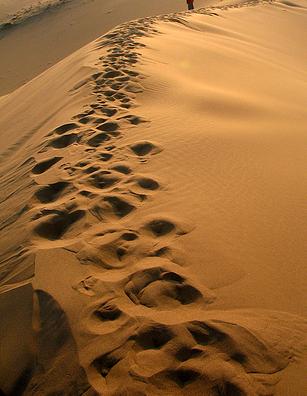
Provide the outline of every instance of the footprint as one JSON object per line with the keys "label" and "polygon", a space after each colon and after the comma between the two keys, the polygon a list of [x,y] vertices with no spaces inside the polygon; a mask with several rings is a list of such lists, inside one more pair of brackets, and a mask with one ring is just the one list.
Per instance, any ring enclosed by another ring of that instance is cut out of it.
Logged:
{"label": "footprint", "polygon": [[123,352],[120,353],[115,351],[114,352],[106,354],[103,355],[95,359],[92,364],[93,366],[102,377],[107,377],[110,372],[114,366],[120,362],[124,356]]}
{"label": "footprint", "polygon": [[127,77],[121,77],[117,78],[117,81],[123,82],[127,82],[130,81],[130,77],[126,76]]}
{"label": "footprint", "polygon": [[85,173],[86,174],[91,174],[100,170],[100,167],[93,165],[94,166],[90,166],[82,171]]}
{"label": "footprint", "polygon": [[138,156],[145,156],[150,154],[153,155],[158,153],[162,150],[158,146],[151,142],[147,141],[142,141],[131,145],[130,147],[134,154],[135,154]]}
{"label": "footprint", "polygon": [[159,237],[164,236],[170,233],[175,230],[175,226],[171,221],[163,219],[155,219],[145,224],[144,228],[150,231],[154,236]]}
{"label": "footprint", "polygon": [[94,117],[92,116],[86,116],[81,118],[78,120],[81,124],[85,124],[97,125],[101,124],[101,123],[106,121],[106,119]]}
{"label": "footprint", "polygon": [[64,148],[76,142],[78,142],[79,138],[80,137],[76,134],[72,133],[73,134],[67,134],[60,137],[51,141],[49,144],[52,147],[58,149]]}
{"label": "footprint", "polygon": [[99,153],[98,155],[100,160],[104,162],[106,162],[110,160],[111,158],[112,160],[113,155],[109,153]]}
{"label": "footprint", "polygon": [[53,132],[60,135],[67,132],[72,130],[75,129],[79,128],[78,124],[74,123],[68,123],[60,126],[55,129],[54,130]]}
{"label": "footprint", "polygon": [[85,211],[81,210],[76,210],[76,211],[69,213],[63,211],[59,214],[55,215],[51,215],[48,219],[42,222],[34,228],[34,232],[39,236],[46,239],[51,240],[57,240],[61,238],[69,229],[72,225],[81,219],[85,216]]}
{"label": "footprint", "polygon": [[99,282],[98,279],[92,276],[88,276],[88,277],[83,280],[82,280],[75,285],[73,285],[73,289],[85,295],[90,296],[95,296],[96,294],[95,285]]}
{"label": "footprint", "polygon": [[107,171],[101,171],[103,172],[96,173],[90,176],[88,180],[90,184],[99,189],[104,189],[108,188],[112,186],[120,181],[120,178]]}
{"label": "footprint", "polygon": [[131,104],[127,103],[124,103],[120,105],[121,108],[126,109],[130,109],[132,107]]}
{"label": "footprint", "polygon": [[117,109],[115,108],[102,107],[104,106],[98,108],[102,113],[103,114],[109,117],[110,117],[114,116],[117,112]]}
{"label": "footprint", "polygon": [[221,342],[226,338],[225,334],[211,327],[210,327],[205,323],[197,321],[188,324],[187,328],[195,340],[199,345],[206,346],[220,342]]}
{"label": "footprint", "polygon": [[113,90],[118,91],[124,87],[124,83],[114,83],[110,85],[110,88]]}
{"label": "footprint", "polygon": [[131,168],[127,165],[123,164],[114,164],[110,169],[114,170],[120,173],[127,175],[131,173],[132,172]]}
{"label": "footprint", "polygon": [[126,91],[132,93],[139,93],[143,92],[143,88],[138,84],[129,83],[125,88]]}
{"label": "footprint", "polygon": [[64,157],[53,157],[53,158],[45,160],[35,165],[32,170],[32,173],[37,174],[41,174],[45,172],[51,167],[63,158]]}
{"label": "footprint", "polygon": [[174,336],[173,332],[166,326],[158,323],[154,323],[147,325],[149,324],[143,326],[138,330],[136,334],[132,335],[129,339],[134,340],[137,345],[143,350],[150,349],[160,349],[171,340]]}
{"label": "footprint", "polygon": [[102,91],[105,97],[107,97],[110,101],[110,98],[116,94],[118,92],[110,89],[108,90]]}
{"label": "footprint", "polygon": [[80,113],[74,116],[73,119],[77,119],[78,120],[84,117],[85,117],[95,114],[95,111],[92,109],[90,109],[82,113]]}
{"label": "footprint", "polygon": [[192,347],[183,346],[175,353],[175,357],[178,361],[183,362],[200,356],[205,352],[196,347],[190,348]]}
{"label": "footprint", "polygon": [[147,122],[140,117],[133,115],[128,115],[126,116],[121,117],[121,119],[125,119],[129,121],[131,124],[135,125],[139,125],[141,123]]}
{"label": "footprint", "polygon": [[87,141],[87,144],[92,147],[97,147],[102,143],[110,140],[111,139],[109,135],[105,133],[99,133],[95,135]]}
{"label": "footprint", "polygon": [[93,312],[93,316],[100,320],[101,321],[114,321],[118,319],[119,319],[122,314],[122,311],[114,304],[110,302],[105,302],[96,307],[96,308]]}
{"label": "footprint", "polygon": [[82,168],[90,164],[90,162],[88,161],[80,161],[74,165],[77,167]]}
{"label": "footprint", "polygon": [[98,129],[102,131],[110,133],[115,132],[119,129],[119,125],[117,123],[113,122],[108,122],[101,125],[96,129]]}
{"label": "footprint", "polygon": [[[138,244],[138,235],[132,231],[122,230],[108,229],[101,233],[97,233],[86,239],[84,248],[78,253],[79,260],[83,263],[93,262],[100,267],[109,269],[116,268],[122,268],[126,266],[131,262],[136,261],[138,257],[138,251],[134,256],[134,251]],[[103,221],[106,212],[101,209],[101,218]],[[99,210],[99,208],[96,208],[96,217]],[[95,215],[92,208],[91,213]]]}
{"label": "footprint", "polygon": [[[176,370],[171,370],[168,372],[169,378],[175,382],[180,388],[183,388],[192,383],[202,375],[198,372],[198,371],[186,368],[180,368]],[[222,392],[221,394],[214,394],[211,396],[223,396]],[[233,396],[235,395],[227,394],[223,394],[226,396]]]}
{"label": "footprint", "polygon": [[103,72],[100,72],[93,74],[92,77],[95,81],[96,80],[100,78],[103,74]]}
{"label": "footprint", "polygon": [[136,207],[127,201],[120,197],[116,196],[108,196],[104,198],[105,201],[110,204],[114,213],[117,217],[121,218],[126,216],[134,210],[136,209]]}
{"label": "footprint", "polygon": [[144,177],[139,177],[135,179],[137,183],[141,188],[148,190],[157,190],[160,186],[158,182],[150,178]]}
{"label": "footprint", "polygon": [[56,183],[50,184],[46,186],[39,188],[35,193],[35,195],[40,202],[43,203],[48,203],[56,201],[64,191],[69,186],[69,182],[58,182]]}
{"label": "footprint", "polygon": [[186,305],[194,303],[203,298],[202,293],[190,284],[186,282],[186,279],[175,272],[171,272],[166,270],[161,267],[155,267],[140,271],[132,275],[129,281],[124,288],[126,295],[136,304],[140,304],[150,308],[156,307],[161,309],[170,307],[171,306]]}
{"label": "footprint", "polygon": [[112,79],[120,76],[123,74],[119,71],[115,70],[110,70],[112,71],[108,71],[102,76],[106,79]]}
{"label": "footprint", "polygon": [[139,76],[139,73],[135,71],[127,69],[125,69],[122,71],[130,76],[135,77]]}
{"label": "footprint", "polygon": [[212,391],[214,392],[214,396],[248,396],[248,395],[245,391],[241,390],[238,386],[228,381],[221,381],[220,383],[214,386],[213,385]]}

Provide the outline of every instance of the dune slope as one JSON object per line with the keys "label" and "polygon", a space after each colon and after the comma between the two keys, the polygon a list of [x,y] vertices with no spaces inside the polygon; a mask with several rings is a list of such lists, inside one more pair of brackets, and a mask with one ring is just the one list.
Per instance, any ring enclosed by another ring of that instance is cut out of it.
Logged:
{"label": "dune slope", "polygon": [[[0,308],[8,314],[1,325],[1,334],[22,325],[26,338],[8,343],[4,353],[10,364],[0,363],[0,390],[5,394],[140,395],[189,395],[228,396],[303,395],[306,384],[304,377],[307,326],[305,302],[302,197],[306,190],[302,180],[304,130],[306,123],[306,81],[303,34],[306,11],[302,3],[277,2],[268,4],[253,3],[143,19],[123,24],[67,58],[15,92],[0,99],[1,129],[1,251]],[[8,300],[13,295],[17,312],[22,308],[23,315],[16,315]]]}

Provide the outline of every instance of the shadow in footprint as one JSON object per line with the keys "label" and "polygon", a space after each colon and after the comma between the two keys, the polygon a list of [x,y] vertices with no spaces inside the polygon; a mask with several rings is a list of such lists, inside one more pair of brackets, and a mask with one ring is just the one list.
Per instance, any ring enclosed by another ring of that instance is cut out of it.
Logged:
{"label": "shadow in footprint", "polygon": [[131,173],[132,171],[130,167],[126,165],[122,164],[118,164],[113,166],[112,165],[111,169],[123,174],[127,174],[126,175]]}
{"label": "shadow in footprint", "polygon": [[184,305],[191,304],[202,298],[201,292],[191,285],[187,283],[183,277],[174,272],[169,272],[160,267],[154,267],[141,271],[137,272],[131,276],[130,280],[126,285],[124,289],[127,296],[136,304],[141,304],[149,308],[158,307],[161,309],[175,303]]}
{"label": "shadow in footprint", "polygon": [[113,321],[119,318],[122,314],[121,310],[111,303],[105,303],[100,305],[100,306],[96,308],[93,314],[97,318],[101,321]]}
{"label": "shadow in footprint", "polygon": [[105,133],[100,133],[98,134],[97,134],[90,139],[88,140],[87,144],[92,147],[97,147],[102,143],[110,140],[110,136]]}
{"label": "shadow in footprint", "polygon": [[117,357],[110,353],[95,359],[92,364],[101,376],[105,377],[108,375],[110,371],[121,359],[120,357]]}
{"label": "shadow in footprint", "polygon": [[213,393],[214,396],[247,396],[246,392],[245,392],[240,389],[234,384],[230,383],[232,382],[224,381],[219,384],[215,385],[212,389]]}
{"label": "shadow in footprint", "polygon": [[60,214],[55,215],[35,227],[34,232],[41,237],[50,240],[56,240],[61,238],[68,230],[72,225],[84,217],[86,211],[78,210],[71,213],[67,213],[63,212]]}
{"label": "shadow in footprint", "polygon": [[185,368],[181,368],[173,371],[170,371],[169,374],[170,379],[174,381],[180,388],[182,388],[193,382],[199,378],[200,377],[200,373],[194,370]]}
{"label": "shadow in footprint", "polygon": [[114,185],[115,184],[119,181],[119,178],[108,174],[100,173],[96,173],[98,174],[91,175],[89,180],[92,185],[97,188],[102,189],[108,188]]}
{"label": "shadow in footprint", "polygon": [[206,324],[202,322],[194,321],[189,324],[188,329],[191,334],[197,343],[201,345],[205,346],[219,342],[226,338],[225,334],[215,329],[210,327]]}
{"label": "shadow in footprint", "polygon": [[116,216],[121,218],[127,215],[132,212],[135,208],[136,207],[121,198],[114,196],[108,196],[110,197],[105,197],[104,200],[110,204],[112,208],[114,213]]}
{"label": "shadow in footprint", "polygon": [[72,144],[78,141],[79,138],[77,134],[71,133],[73,134],[70,134],[64,135],[54,140],[49,144],[51,147],[59,149],[67,147]]}
{"label": "shadow in footprint", "polygon": [[148,190],[157,190],[160,186],[158,182],[150,178],[143,177],[137,179],[137,184],[142,188]]}
{"label": "shadow in footprint", "polygon": [[111,117],[117,113],[117,109],[113,108],[104,107],[100,107],[99,109],[101,113],[109,117]]}
{"label": "shadow in footprint", "polygon": [[53,202],[58,199],[62,192],[68,187],[69,183],[67,182],[56,182],[58,183],[51,184],[43,187],[36,191],[35,195],[40,202],[42,203],[46,203]]}
{"label": "shadow in footprint", "polygon": [[153,220],[144,226],[157,237],[159,237],[164,236],[170,233],[175,229],[175,225],[171,222],[167,220],[161,219],[156,219],[158,220]]}
{"label": "shadow in footprint", "polygon": [[41,174],[45,172],[51,167],[63,158],[64,157],[53,157],[53,158],[43,161],[35,165],[32,170],[32,173],[37,174]]}
{"label": "shadow in footprint", "polygon": [[113,122],[109,122],[101,125],[96,129],[98,129],[105,132],[116,132],[118,130],[119,126],[117,123]]}
{"label": "shadow in footprint", "polygon": [[142,141],[144,142],[139,142],[132,145],[130,147],[134,154],[135,154],[138,156],[145,156],[149,154],[157,154],[157,153],[162,150],[160,149],[154,144],[148,141]]}
{"label": "shadow in footprint", "polygon": [[70,131],[79,127],[78,124],[74,123],[68,123],[66,124],[65,124],[56,128],[54,131],[55,133],[60,135],[66,132]]}
{"label": "shadow in footprint", "polygon": [[106,79],[112,79],[120,76],[123,74],[120,71],[112,70],[107,72],[102,76]]}
{"label": "shadow in footprint", "polygon": [[104,162],[106,162],[110,160],[113,156],[112,154],[108,153],[101,153],[98,155],[100,160]]}
{"label": "shadow in footprint", "polygon": [[170,329],[166,326],[159,324],[155,324],[147,327],[141,328],[137,334],[132,336],[131,339],[135,340],[136,343],[143,349],[160,349],[174,337],[174,335]]}

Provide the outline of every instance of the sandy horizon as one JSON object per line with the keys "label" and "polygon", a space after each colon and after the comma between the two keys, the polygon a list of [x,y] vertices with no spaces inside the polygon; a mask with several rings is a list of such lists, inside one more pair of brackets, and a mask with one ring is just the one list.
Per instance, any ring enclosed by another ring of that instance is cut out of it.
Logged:
{"label": "sandy horizon", "polygon": [[[113,24],[114,28],[84,46],[82,40],[98,30],[97,1],[74,4],[69,17],[64,8],[58,9],[53,28],[63,27],[67,35],[61,48],[54,48],[51,66],[45,53],[30,62],[16,78],[8,74],[4,91],[14,89],[0,98],[0,231],[1,276],[0,281],[0,395],[96,395],[305,396],[307,360],[306,251],[305,244],[306,210],[305,153],[307,114],[306,36],[306,1],[299,0],[218,4],[188,12],[174,12],[153,16],[151,6],[130,13],[144,13],[143,18],[131,20],[117,10],[101,29]],[[0,44],[3,48],[28,31],[16,48],[16,57],[22,56],[23,42],[32,43],[42,24],[33,20],[4,36]],[[83,24],[84,38],[69,36],[68,18],[81,18],[82,11],[94,16],[96,8],[97,16],[88,32]],[[54,29],[45,37],[36,37],[41,47],[54,38]],[[33,66],[39,58],[42,74]],[[23,86],[20,76],[28,81]]]}

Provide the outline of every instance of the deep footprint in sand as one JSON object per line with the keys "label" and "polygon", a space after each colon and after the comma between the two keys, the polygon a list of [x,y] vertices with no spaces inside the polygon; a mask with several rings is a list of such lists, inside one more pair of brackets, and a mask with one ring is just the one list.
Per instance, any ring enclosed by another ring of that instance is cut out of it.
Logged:
{"label": "deep footprint in sand", "polygon": [[107,189],[113,186],[119,182],[121,178],[110,171],[99,171],[89,176],[87,180],[92,186],[98,189]]}
{"label": "deep footprint in sand", "polygon": [[59,134],[60,135],[69,131],[79,128],[79,125],[75,123],[68,123],[60,126],[55,129],[54,129],[53,133]]}
{"label": "deep footprint in sand", "polygon": [[[97,129],[105,132],[112,133],[114,134],[117,130],[118,132],[119,127],[118,123],[114,122],[106,122],[98,127]],[[119,133],[115,134],[118,135],[118,134]]]}
{"label": "deep footprint in sand", "polygon": [[42,238],[47,239],[53,241],[61,238],[72,226],[72,225],[80,220],[85,216],[85,212],[82,210],[77,210],[71,213],[63,212],[55,215],[51,215],[48,219],[41,222],[33,229],[35,233]]}
{"label": "deep footprint in sand", "polygon": [[120,164],[114,164],[109,168],[123,174],[127,175],[132,173],[132,170],[129,165],[118,163]]}
{"label": "deep footprint in sand", "polygon": [[156,190],[160,188],[160,184],[155,180],[151,178],[147,177],[137,177],[135,179],[137,186],[141,187],[142,189],[155,191]]}
{"label": "deep footprint in sand", "polygon": [[92,263],[95,264],[101,268],[108,269],[121,268],[138,259],[138,257],[143,255],[138,250],[138,240],[139,236],[135,232],[129,231],[118,231],[111,229],[101,233],[94,234],[86,240],[84,248],[77,255],[80,261],[84,264]]}
{"label": "deep footprint in sand", "polygon": [[127,201],[127,200],[120,198],[122,197],[114,196],[109,196],[104,198],[104,200],[111,205],[112,209],[114,213],[117,217],[121,218],[128,215],[129,213],[135,209],[135,206]]}
{"label": "deep footprint in sand", "polygon": [[41,187],[36,191],[35,195],[38,200],[42,203],[48,203],[56,201],[61,195],[68,187],[70,183],[62,181],[64,182],[58,182]]}
{"label": "deep footprint in sand", "polygon": [[[147,122],[147,121],[143,119],[140,117],[133,115],[127,115],[122,117],[119,119],[124,119],[128,121],[133,125],[139,125],[139,124]],[[125,101],[127,100],[123,100],[123,103],[127,102]]]}
{"label": "deep footprint in sand", "polygon": [[202,301],[208,303],[213,302],[213,296],[208,294],[205,298],[200,291],[189,283],[186,278],[173,271],[168,271],[162,267],[155,267],[140,271],[132,275],[129,281],[124,288],[125,292],[132,302],[146,306],[151,308],[155,307],[160,309],[182,305],[186,305]]}
{"label": "deep footprint in sand", "polygon": [[108,141],[111,139],[109,135],[106,133],[99,133],[91,137],[87,142],[87,144],[92,147],[98,147],[103,143]]}
{"label": "deep footprint in sand", "polygon": [[147,141],[140,141],[142,142],[138,142],[131,145],[130,148],[134,154],[140,157],[146,156],[149,155],[153,155],[158,153],[163,150],[160,147],[154,143]]}
{"label": "deep footprint in sand", "polygon": [[54,157],[49,159],[48,159],[36,164],[33,168],[32,171],[33,174],[41,174],[45,172],[55,164],[60,161],[63,157]]}
{"label": "deep footprint in sand", "polygon": [[48,145],[54,148],[59,149],[67,147],[79,141],[79,135],[74,133],[70,133],[72,134],[66,134],[56,139],[52,140]]}

